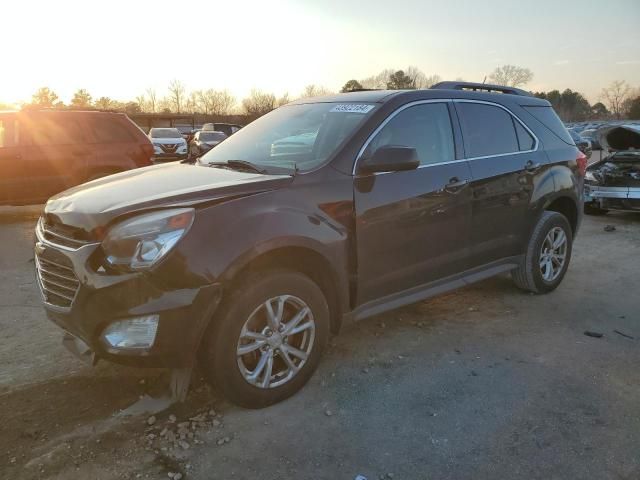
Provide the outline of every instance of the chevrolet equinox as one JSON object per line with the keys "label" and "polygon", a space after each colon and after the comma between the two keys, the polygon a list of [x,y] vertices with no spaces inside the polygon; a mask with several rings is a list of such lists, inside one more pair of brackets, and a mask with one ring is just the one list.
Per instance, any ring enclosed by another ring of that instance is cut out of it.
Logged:
{"label": "chevrolet equinox", "polygon": [[198,360],[211,381],[233,402],[252,409],[284,400],[304,386],[314,372],[331,333],[337,333],[343,322],[362,319],[508,271],[519,288],[542,295],[555,289],[565,276],[582,214],[582,192],[586,161],[548,102],[514,88],[445,81],[426,91],[363,91],[293,102],[256,120],[198,159],[137,169],[92,181],[54,196],[48,202],[36,228],[35,265],[46,312],[86,354],[123,364],[188,370]]}

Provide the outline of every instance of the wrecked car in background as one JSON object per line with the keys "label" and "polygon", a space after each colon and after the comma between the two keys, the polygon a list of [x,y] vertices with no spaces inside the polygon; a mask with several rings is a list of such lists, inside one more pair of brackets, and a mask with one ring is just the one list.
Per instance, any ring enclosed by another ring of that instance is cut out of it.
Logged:
{"label": "wrecked car in background", "polygon": [[640,213],[640,125],[616,125],[600,129],[598,133],[600,144],[609,154],[601,160],[589,166],[586,171],[584,192],[585,214],[603,214],[610,210],[636,211]]}

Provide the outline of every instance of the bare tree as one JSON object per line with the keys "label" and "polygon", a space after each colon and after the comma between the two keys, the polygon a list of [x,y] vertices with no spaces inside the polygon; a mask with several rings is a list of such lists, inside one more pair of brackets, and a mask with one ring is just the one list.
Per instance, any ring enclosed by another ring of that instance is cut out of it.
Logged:
{"label": "bare tree", "polygon": [[148,109],[151,113],[155,113],[156,112],[157,104],[157,97],[155,89],[151,88],[147,88],[146,90],[146,94],[148,98],[148,104],[147,102]]}
{"label": "bare tree", "polygon": [[[147,107],[148,103],[144,94],[142,94],[135,97],[135,101],[139,106],[141,111],[143,112],[147,111]],[[96,102],[96,107],[97,105],[97,100]]]}
{"label": "bare tree", "polygon": [[212,114],[217,115],[229,115],[232,109],[236,103],[236,98],[232,95],[226,90],[219,91],[215,91],[214,100],[212,107]]}
{"label": "bare tree", "polygon": [[289,97],[289,96],[288,92],[285,92],[281,97],[277,99],[276,103],[277,107],[279,107],[285,105],[291,101]]}
{"label": "bare tree", "polygon": [[615,80],[607,88],[603,88],[601,94],[602,100],[608,105],[609,109],[617,119],[620,119],[624,110],[625,102],[631,91],[631,87],[623,80]]}
{"label": "bare tree", "polygon": [[244,111],[249,115],[260,116],[267,113],[275,108],[276,100],[275,95],[266,93],[256,89],[253,89],[247,98],[243,99],[242,103]]}
{"label": "bare tree", "polygon": [[528,83],[533,79],[533,72],[527,68],[511,65],[505,65],[496,68],[489,76],[490,83],[501,85],[516,87],[522,86]]}
{"label": "bare tree", "polygon": [[177,113],[181,113],[184,107],[186,91],[184,84],[179,81],[175,79],[170,82],[168,89],[169,91],[169,100],[170,100],[172,109]]}
{"label": "bare tree", "polygon": [[184,103],[186,111],[193,114],[198,113],[202,110],[201,105],[199,91],[192,91],[186,99]]}
{"label": "bare tree", "polygon": [[364,89],[385,89],[391,75],[395,74],[395,69],[384,69],[378,74],[364,79],[359,82]]}
{"label": "bare tree", "polygon": [[327,95],[334,93],[329,89],[322,86],[318,86],[314,84],[311,84],[306,86],[302,93],[300,98],[306,98]]}

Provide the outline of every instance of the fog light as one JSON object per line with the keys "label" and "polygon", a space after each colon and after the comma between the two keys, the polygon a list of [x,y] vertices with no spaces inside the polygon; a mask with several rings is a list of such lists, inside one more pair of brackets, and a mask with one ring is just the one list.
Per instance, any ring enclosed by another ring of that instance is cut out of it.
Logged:
{"label": "fog light", "polygon": [[114,322],[107,327],[102,335],[107,344],[114,348],[124,349],[149,348],[154,344],[159,319],[158,315],[149,315],[151,316],[138,317]]}

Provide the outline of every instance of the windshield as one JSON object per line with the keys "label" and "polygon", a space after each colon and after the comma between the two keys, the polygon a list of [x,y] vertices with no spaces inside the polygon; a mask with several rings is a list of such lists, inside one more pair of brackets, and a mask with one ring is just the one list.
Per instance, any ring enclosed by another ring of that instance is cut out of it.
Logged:
{"label": "windshield", "polygon": [[333,154],[340,145],[374,110],[374,105],[351,103],[315,103],[313,104],[293,105],[282,107],[262,117],[243,128],[200,159],[201,163],[225,162],[231,160],[244,160],[263,167],[268,170],[270,166],[290,168],[294,165],[301,171],[309,171],[319,166]]}
{"label": "windshield", "polygon": [[155,138],[182,138],[181,133],[177,129],[173,128],[153,128],[150,132],[150,137]]}
{"label": "windshield", "polygon": [[227,137],[224,133],[220,132],[201,132],[199,136],[199,140],[205,142],[218,141],[218,142],[223,140]]}

